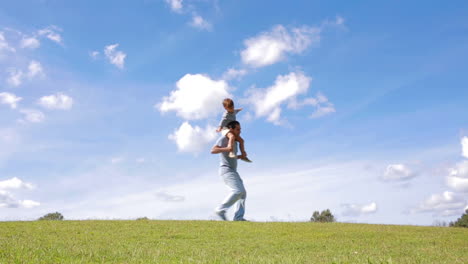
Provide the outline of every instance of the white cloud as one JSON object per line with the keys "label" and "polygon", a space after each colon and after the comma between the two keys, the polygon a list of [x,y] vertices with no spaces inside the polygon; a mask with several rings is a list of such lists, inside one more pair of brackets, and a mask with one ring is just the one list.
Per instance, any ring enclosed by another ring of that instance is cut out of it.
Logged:
{"label": "white cloud", "polygon": [[0,32],[0,51],[5,50],[12,52],[15,52],[15,49],[9,45],[5,38],[4,33],[2,32]]}
{"label": "white cloud", "polygon": [[40,45],[40,43],[38,39],[34,37],[23,37],[20,44],[20,47],[23,48],[35,49],[39,47]]}
{"label": "white cloud", "polygon": [[177,195],[173,195],[163,191],[160,191],[155,194],[156,198],[162,201],[167,202],[182,202],[186,199],[185,198],[184,196]]}
{"label": "white cloud", "polygon": [[331,104],[325,106],[321,106],[317,107],[315,111],[309,116],[312,118],[319,118],[335,112],[336,112],[335,108],[334,108],[333,104],[329,103]]}
{"label": "white cloud", "polygon": [[369,214],[377,212],[377,204],[374,202],[371,203],[366,205],[347,204],[343,204],[341,208],[344,208],[343,215],[348,216],[358,216],[364,214]]}
{"label": "white cloud", "polygon": [[32,189],[35,187],[30,183],[25,182],[18,178],[15,177],[7,180],[0,181],[0,208],[19,208],[17,207],[30,208],[35,207],[40,205],[40,203],[30,200],[19,200],[15,199],[13,195],[7,190],[28,189]]}
{"label": "white cloud", "polygon": [[40,203],[35,201],[29,200],[19,200],[15,199],[13,195],[9,192],[1,190],[0,191],[0,208],[17,208],[21,207],[26,208],[32,208],[40,205]]}
{"label": "white cloud", "polygon": [[222,100],[227,97],[232,97],[228,92],[228,84],[222,80],[217,81],[213,80],[207,76],[200,74],[185,74],[176,84],[176,90],[172,91],[169,97],[163,97],[162,102],[154,106],[162,112],[175,111],[178,116],[188,120],[201,119],[217,115],[222,107]]}
{"label": "white cloud", "polygon": [[38,33],[41,36],[45,36],[49,39],[59,44],[62,44],[62,38],[60,34],[58,32],[62,31],[59,27],[53,26],[49,26],[49,27],[39,30]]}
{"label": "white cloud", "polygon": [[[313,105],[317,107],[321,112],[329,113],[330,112],[335,112],[335,110],[332,103],[329,102],[327,97],[321,93],[319,91],[316,96],[316,104]],[[333,109],[328,111],[326,110],[320,110],[321,109]],[[313,99],[315,98],[310,98]]]}
{"label": "white cloud", "polygon": [[8,192],[6,191],[0,190],[0,208],[13,208],[18,207],[18,201],[14,199],[12,195]]}
{"label": "white cloud", "polygon": [[0,144],[3,144],[3,146],[10,145],[17,143],[20,141],[20,138],[18,134],[15,130],[9,129],[0,129]]}
{"label": "white cloud", "polygon": [[93,59],[97,59],[100,53],[97,51],[91,51],[93,52],[89,52],[90,57]]}
{"label": "white cloud", "polygon": [[247,70],[243,69],[239,69],[231,68],[224,73],[223,74],[222,79],[226,80],[226,81],[234,79],[239,79],[243,76],[247,74]]}
{"label": "white cloud", "polygon": [[23,75],[24,75],[22,71],[18,69],[14,68],[11,68],[7,70],[9,74],[9,76],[7,80],[7,83],[13,86],[18,86],[22,84],[23,79]]}
{"label": "white cloud", "polygon": [[21,85],[22,84],[25,77],[27,77],[31,79],[35,77],[40,77],[44,76],[43,68],[42,68],[41,64],[37,61],[32,60],[28,65],[28,69],[26,75],[22,70],[15,68],[10,68],[6,71],[9,73],[9,77],[7,79],[7,83],[11,85],[16,87]]}
{"label": "white cloud", "polygon": [[202,17],[198,15],[194,14],[190,23],[191,26],[202,30],[211,30],[212,26],[209,22],[208,22]]}
{"label": "white cloud", "polygon": [[308,105],[312,105],[315,109],[314,111],[310,116],[310,118],[319,118],[335,112],[336,112],[334,105],[330,102],[326,96],[319,92],[318,91],[315,98],[313,97],[304,99],[302,102],[297,102],[296,98],[289,101],[288,107],[293,109],[297,109],[304,106]]}
{"label": "white cloud", "polygon": [[187,122],[184,122],[179,128],[175,130],[173,134],[169,135],[169,139],[173,140],[176,144],[180,152],[189,152],[197,154],[203,151],[209,152],[207,145],[213,142],[217,136],[216,131],[215,133],[216,127],[208,126],[204,129],[197,126],[193,127]]}
{"label": "white cloud", "polygon": [[457,194],[453,192],[447,191],[441,194],[433,194],[417,208],[412,211],[417,213],[426,212],[431,212],[435,215],[448,216],[458,215],[462,213],[464,208],[467,204],[465,199],[463,195]]}
{"label": "white cloud", "polygon": [[447,181],[447,185],[457,191],[464,192],[468,192],[468,160],[466,160],[459,163],[453,168],[451,169],[449,174],[446,179]]}
{"label": "white cloud", "polygon": [[345,20],[344,18],[340,16],[335,16],[337,17],[333,20],[328,20],[330,19],[325,20],[322,24],[322,28],[324,28],[326,26],[336,26],[340,27],[344,26]]}
{"label": "white cloud", "polygon": [[447,185],[457,191],[464,192],[468,192],[468,180],[467,178],[453,177],[449,177],[451,176],[447,177]]}
{"label": "white cloud", "polygon": [[180,13],[182,11],[183,5],[183,0],[165,0],[167,4],[169,4],[171,8],[172,11]]}
{"label": "white cloud", "polygon": [[457,164],[455,167],[450,170],[450,176],[454,176],[464,178],[468,178],[468,159]]}
{"label": "white cloud", "polygon": [[387,166],[386,170],[382,178],[385,180],[390,181],[401,181],[408,180],[416,176],[416,173],[410,170],[406,165],[402,164],[392,164]]}
{"label": "white cloud", "polygon": [[466,158],[468,158],[468,137],[464,137],[461,139],[462,151],[462,156]]}
{"label": "white cloud", "polygon": [[21,119],[20,122],[24,122],[26,121],[34,123],[38,123],[43,121],[45,119],[45,115],[40,111],[32,109],[21,109],[20,112],[25,115],[24,116],[25,119]]}
{"label": "white cloud", "polygon": [[29,200],[21,200],[23,201],[19,201],[19,203],[22,207],[27,208],[31,208],[35,207],[40,206],[40,203],[35,201]]}
{"label": "white cloud", "polygon": [[284,59],[288,53],[296,54],[300,54],[311,45],[312,42],[318,42],[320,39],[320,35],[321,29],[317,27],[311,27],[305,26],[298,28],[286,29],[283,25],[274,26],[271,31],[261,33],[257,36],[248,39],[244,41],[245,49],[241,53],[242,62],[253,67],[261,67],[271,65]]}
{"label": "white cloud", "polygon": [[34,187],[31,183],[27,183],[16,177],[14,177],[8,180],[0,181],[0,190],[13,189],[23,189],[21,188],[28,189],[33,189]]}
{"label": "white cloud", "polygon": [[55,109],[68,110],[72,108],[73,104],[73,100],[71,97],[61,93],[57,93],[55,94],[41,97],[38,101],[39,104],[44,107],[50,109]]}
{"label": "white cloud", "polygon": [[5,92],[1,92],[0,95],[0,104],[6,104],[10,105],[11,108],[14,109],[17,107],[17,103],[23,99],[11,93]]}
{"label": "white cloud", "polygon": [[41,65],[39,62],[32,60],[34,61],[31,61],[28,67],[28,77],[32,78],[36,76],[42,76],[43,74],[43,70]]}
{"label": "white cloud", "polygon": [[111,163],[114,164],[120,163],[124,161],[126,159],[123,157],[115,157],[111,158]]}
{"label": "white cloud", "polygon": [[124,68],[125,59],[127,55],[121,51],[117,51],[116,48],[120,45],[118,44],[112,44],[114,45],[109,45],[105,47],[104,52],[110,63],[113,64],[119,68],[122,69]]}
{"label": "white cloud", "polygon": [[343,25],[345,21],[345,19],[343,17],[339,16],[337,16],[336,19],[335,24],[338,25]]}
{"label": "white cloud", "polygon": [[309,87],[311,80],[312,79],[301,72],[293,72],[289,74],[277,77],[274,85],[264,89],[252,89],[248,91],[249,96],[247,101],[254,105],[255,111],[257,117],[266,117],[268,121],[278,125],[281,124],[280,116],[281,114],[281,104],[288,103],[292,101],[297,101],[297,96],[306,93]]}

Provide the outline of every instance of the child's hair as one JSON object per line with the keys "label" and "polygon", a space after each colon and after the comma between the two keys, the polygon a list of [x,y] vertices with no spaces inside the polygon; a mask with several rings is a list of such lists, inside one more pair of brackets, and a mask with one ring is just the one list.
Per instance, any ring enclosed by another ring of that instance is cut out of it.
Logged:
{"label": "child's hair", "polygon": [[227,98],[223,100],[223,106],[226,108],[230,109],[234,108],[234,103],[232,99],[228,98]]}

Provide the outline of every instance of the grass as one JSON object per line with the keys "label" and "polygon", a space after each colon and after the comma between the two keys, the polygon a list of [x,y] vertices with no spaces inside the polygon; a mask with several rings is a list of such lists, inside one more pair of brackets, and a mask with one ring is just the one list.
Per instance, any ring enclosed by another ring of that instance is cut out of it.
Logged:
{"label": "grass", "polygon": [[45,221],[23,222],[0,222],[0,263],[451,263],[468,263],[468,229],[462,228],[376,225],[333,223],[276,223],[201,221],[165,221],[144,220],[140,221]]}

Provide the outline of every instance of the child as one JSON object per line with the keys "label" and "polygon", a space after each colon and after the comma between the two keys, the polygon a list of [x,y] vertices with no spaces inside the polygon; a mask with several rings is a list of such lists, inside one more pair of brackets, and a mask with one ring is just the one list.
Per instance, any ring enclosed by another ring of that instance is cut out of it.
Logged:
{"label": "child", "polygon": [[[217,132],[221,132],[223,136],[227,136],[231,142],[234,141],[238,141],[242,156],[237,157],[246,162],[251,162],[251,160],[247,158],[247,154],[244,148],[244,139],[239,136],[237,137],[230,133],[228,128],[226,127],[229,122],[236,120],[236,114],[242,110],[242,108],[238,109],[234,109],[234,103],[232,99],[227,98],[223,100],[223,105],[226,111],[223,116],[218,127]],[[237,158],[236,154],[232,151],[229,153],[229,157],[233,158]]]}

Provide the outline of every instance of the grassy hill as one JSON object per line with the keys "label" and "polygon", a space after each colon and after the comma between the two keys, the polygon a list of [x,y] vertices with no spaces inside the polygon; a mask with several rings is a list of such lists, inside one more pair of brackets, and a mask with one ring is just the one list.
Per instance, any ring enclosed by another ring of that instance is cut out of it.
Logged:
{"label": "grassy hill", "polygon": [[0,263],[451,263],[468,263],[468,229],[462,228],[378,225],[331,223],[282,223],[195,221],[45,221],[23,222],[0,222]]}

